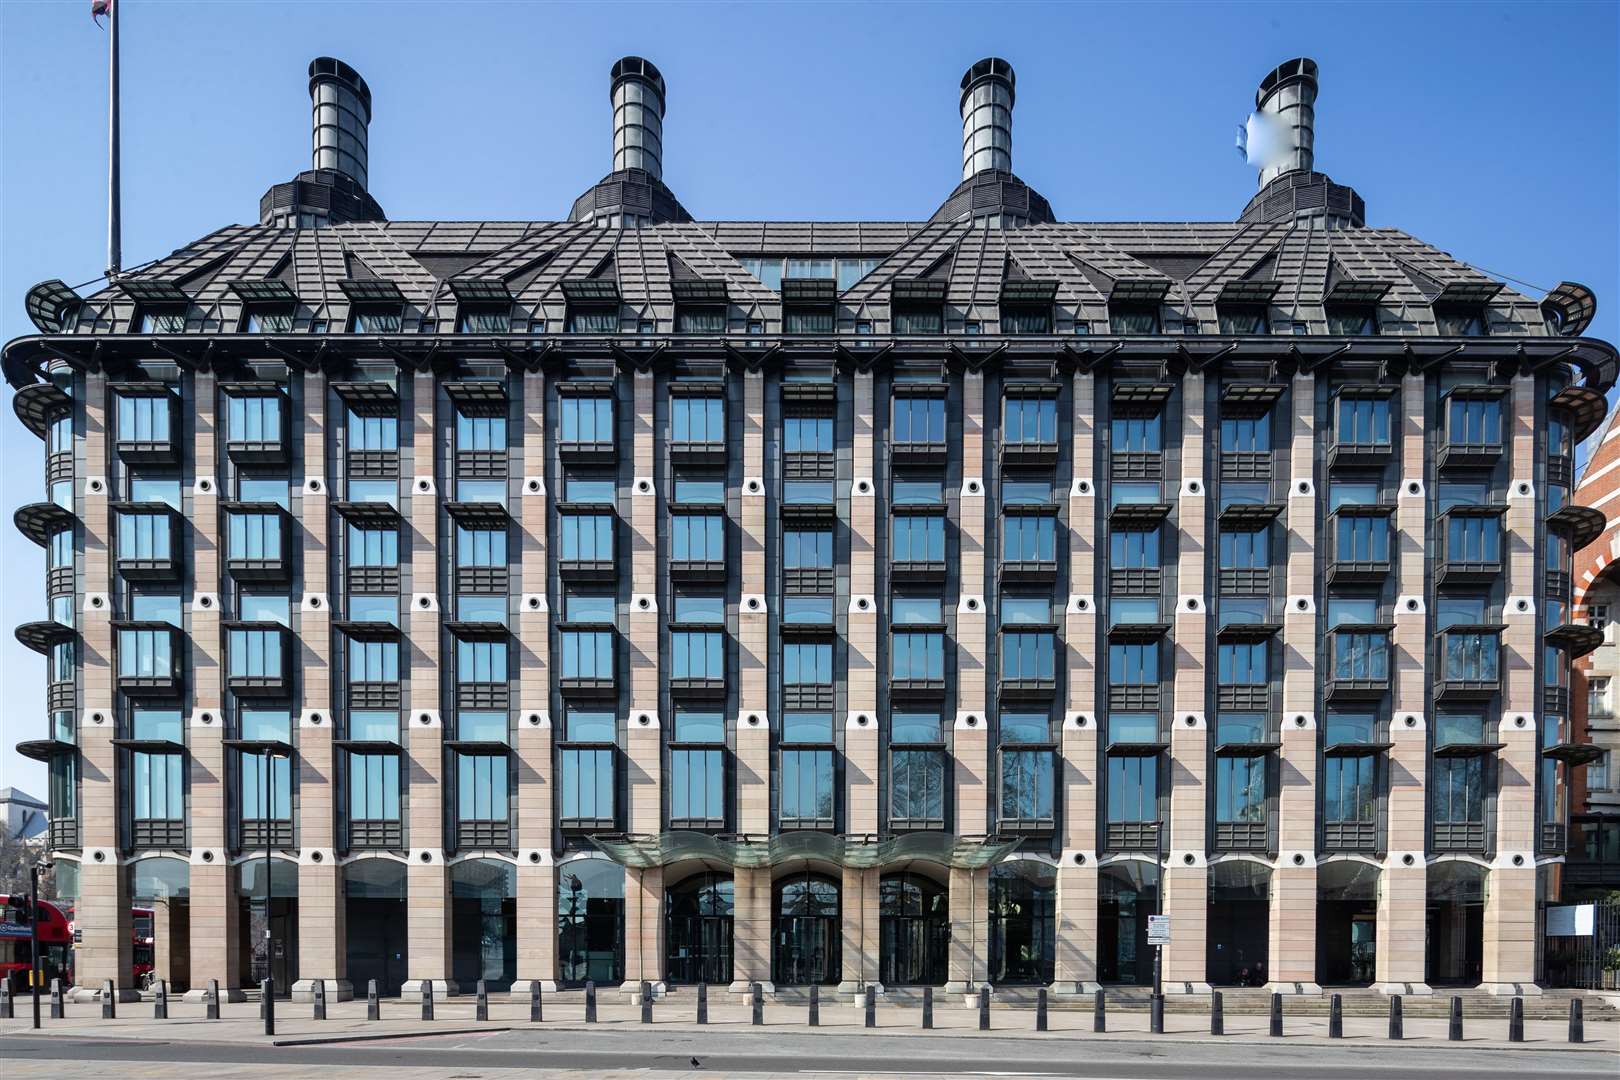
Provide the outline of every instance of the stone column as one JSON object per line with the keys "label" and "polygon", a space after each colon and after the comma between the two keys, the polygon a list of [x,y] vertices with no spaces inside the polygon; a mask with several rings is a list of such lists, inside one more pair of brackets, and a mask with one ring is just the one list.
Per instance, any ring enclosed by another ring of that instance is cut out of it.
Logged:
{"label": "stone column", "polygon": [[457,987],[451,979],[452,915],[445,837],[444,783],[447,777],[440,701],[441,608],[437,556],[440,476],[437,464],[436,381],[431,372],[419,372],[413,378],[411,423],[401,431],[401,446],[411,446],[413,467],[409,507],[402,515],[401,548],[410,552],[412,590],[402,659],[408,664],[409,709],[405,714],[405,751],[401,763],[402,785],[408,792],[407,949],[408,977],[402,986],[402,996],[420,995],[423,983],[431,982],[435,996],[454,995]]}
{"label": "stone column", "polygon": [[227,823],[241,811],[232,805],[227,779],[234,762],[222,743],[227,733],[223,708],[221,603],[224,583],[219,531],[220,480],[216,473],[216,383],[213,374],[199,372],[194,378],[193,419],[195,430],[191,526],[193,590],[190,612],[190,673],[192,710],[189,715],[190,886],[193,988],[188,996],[200,1000],[209,981],[217,979],[226,1000],[243,1000],[241,987],[252,978],[251,970],[243,970],[241,912],[237,870],[230,865]]}
{"label": "stone column", "polygon": [[[755,369],[742,375],[742,489],[738,506],[739,519],[734,533],[738,550],[727,554],[739,566],[738,689],[739,714],[735,725],[737,829],[746,836],[762,838],[769,833],[771,812],[770,763],[770,726],[768,720],[770,642],[767,603],[765,550],[767,545],[764,422],[764,375]],[[747,993],[751,982],[761,982],[771,991],[772,880],[769,868],[734,869],[734,980],[729,989],[733,993]]]}
{"label": "stone column", "polygon": [[1376,988],[1385,993],[1427,994],[1426,951],[1412,947],[1426,936],[1427,722],[1425,703],[1429,678],[1426,661],[1429,645],[1425,566],[1428,508],[1424,478],[1424,377],[1403,377],[1399,402],[1392,402],[1391,414],[1400,418],[1399,444],[1401,466],[1392,542],[1397,580],[1392,653],[1393,703],[1390,739],[1394,746],[1387,756],[1388,782],[1386,857],[1378,897],[1376,935]]}
{"label": "stone column", "polygon": [[1315,566],[1317,506],[1314,482],[1315,456],[1314,379],[1310,376],[1295,376],[1288,401],[1291,418],[1289,469],[1282,478],[1287,485],[1285,528],[1287,588],[1281,639],[1282,701],[1278,804],[1279,821],[1277,866],[1273,873],[1269,911],[1269,985],[1274,992],[1320,994],[1316,971],[1317,900],[1316,837],[1318,722],[1315,710],[1316,690],[1317,620]]}
{"label": "stone column", "polygon": [[847,614],[847,714],[844,745],[847,788],[846,831],[853,836],[874,835],[878,833],[879,759],[877,664],[879,649],[876,592],[876,488],[877,462],[874,456],[874,409],[873,376],[868,370],[853,375],[852,479],[849,524],[850,546],[850,598]]}
{"label": "stone column", "polygon": [[[647,835],[660,833],[663,821],[661,789],[663,743],[658,709],[660,692],[659,647],[663,624],[658,607],[659,577],[657,530],[660,504],[655,485],[654,406],[655,377],[651,371],[635,371],[633,378],[633,479],[630,518],[630,547],[631,599],[628,636],[630,690],[627,757],[628,812],[625,823],[628,833]],[[663,874],[660,868],[626,873],[626,994],[633,995],[640,980],[650,981],[662,992],[664,960]]]}
{"label": "stone column", "polygon": [[987,898],[988,870],[949,869],[949,904],[951,924],[951,936],[948,958],[948,980],[944,993],[965,995],[964,1003],[971,1006],[976,1004],[975,996],[979,985],[988,983],[988,909]]}
{"label": "stone column", "polygon": [[1171,918],[1171,944],[1164,948],[1162,970],[1165,992],[1207,993],[1206,958],[1208,873],[1206,860],[1207,830],[1208,737],[1205,713],[1207,628],[1206,578],[1207,542],[1207,487],[1203,473],[1205,429],[1204,376],[1190,372],[1182,381],[1183,429],[1181,439],[1182,476],[1177,507],[1179,589],[1173,622],[1174,711],[1171,720],[1170,800],[1171,806],[1170,839],[1162,884],[1163,910]]}
{"label": "stone column", "polygon": [[545,380],[538,372],[521,375],[523,402],[522,458],[524,477],[514,508],[521,562],[521,594],[514,651],[519,687],[519,719],[515,743],[517,798],[516,844],[519,854],[517,870],[517,978],[511,992],[514,997],[527,1000],[529,982],[539,980],[545,993],[557,989],[556,871],[553,855],[553,722],[550,713],[548,549],[546,473]]}
{"label": "stone column", "polygon": [[117,780],[120,752],[111,744],[117,733],[114,638],[112,628],[112,531],[108,476],[108,390],[103,375],[85,374],[85,475],[78,489],[85,574],[80,619],[80,710],[78,726],[82,836],[79,894],[74,915],[81,938],[75,951],[79,987],[95,993],[105,980],[112,979],[122,1000],[133,1000],[137,993],[133,977],[132,925],[128,879],[121,864],[120,819]]}
{"label": "stone column", "polygon": [[329,491],[326,475],[326,376],[314,371],[303,376],[303,407],[299,417],[303,430],[302,515],[287,536],[302,535],[301,568],[304,586],[299,612],[299,644],[303,708],[298,714],[297,746],[299,867],[298,872],[298,979],[291,988],[295,1001],[312,999],[315,979],[324,980],[328,1001],[352,999],[354,990],[347,976],[346,903],[336,840],[336,807],[337,777],[333,714]]}
{"label": "stone column", "polygon": [[189,902],[185,899],[159,897],[154,904],[154,977],[164,980],[171,994],[186,991],[190,986],[189,921]]}
{"label": "stone column", "polygon": [[878,867],[860,869],[846,866],[842,872],[841,890],[842,934],[842,977],[836,991],[841,995],[855,995],[871,984],[878,993],[882,993],[879,966],[880,915],[879,890],[882,869]]}
{"label": "stone column", "polygon": [[1536,676],[1541,637],[1535,601],[1541,562],[1536,559],[1537,509],[1546,494],[1535,491],[1535,380],[1529,377],[1514,379],[1511,402],[1504,402],[1505,440],[1510,454],[1508,504],[1503,540],[1507,577],[1501,649],[1502,702],[1497,741],[1507,745],[1497,756],[1497,814],[1494,849],[1483,922],[1482,986],[1493,993],[1511,996],[1540,993],[1536,981],[1536,786],[1539,758],[1538,718],[1541,693]]}
{"label": "stone column", "polygon": [[1073,474],[1068,503],[1070,592],[1065,615],[1065,659],[1068,695],[1062,738],[1062,793],[1065,836],[1058,871],[1055,983],[1061,992],[1090,993],[1097,988],[1098,925],[1098,868],[1099,826],[1096,795],[1106,764],[1098,752],[1101,745],[1096,709],[1096,655],[1105,644],[1098,641],[1096,612],[1097,514],[1094,474],[1095,377],[1088,373],[1074,377],[1073,436]]}
{"label": "stone column", "polygon": [[[986,516],[985,443],[986,402],[984,373],[970,370],[962,376],[963,402],[962,444],[963,484],[959,499],[958,530],[958,606],[956,619],[957,675],[957,713],[953,732],[956,832],[963,836],[982,836],[988,832],[988,786],[991,776],[987,707],[986,668],[988,626],[984,588]],[[958,946],[953,940],[953,959]],[[953,888],[953,913],[956,905]]]}

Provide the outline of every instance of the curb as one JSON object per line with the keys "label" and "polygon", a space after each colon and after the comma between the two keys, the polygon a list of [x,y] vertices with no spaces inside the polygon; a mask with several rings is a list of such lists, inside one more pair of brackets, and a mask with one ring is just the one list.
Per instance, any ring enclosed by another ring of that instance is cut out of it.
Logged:
{"label": "curb", "polygon": [[461,1028],[450,1028],[422,1031],[392,1032],[336,1035],[330,1036],[314,1036],[286,1039],[272,1039],[268,1045],[276,1047],[292,1047],[326,1045],[399,1039],[411,1039],[428,1038],[446,1035],[461,1035],[485,1033],[502,1033],[518,1030],[510,1027],[483,1024],[477,1027]]}

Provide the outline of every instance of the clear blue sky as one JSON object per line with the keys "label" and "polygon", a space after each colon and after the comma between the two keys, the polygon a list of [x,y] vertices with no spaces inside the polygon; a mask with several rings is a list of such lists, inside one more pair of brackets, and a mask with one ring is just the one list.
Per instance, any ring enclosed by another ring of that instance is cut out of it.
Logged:
{"label": "clear blue sky", "polygon": [[[884,5],[549,5],[516,3],[168,2],[123,0],[125,265],[152,259],[224,224],[255,221],[260,194],[309,164],[308,60],[329,53],[353,64],[372,86],[371,189],[393,219],[557,219],[610,165],[607,68],[624,53],[652,58],[669,81],[665,178],[698,219],[925,219],[959,178],[958,78],[974,59],[1000,54],[1017,67],[1014,166],[1068,220],[1231,220],[1256,187],[1231,145],[1260,78],[1280,61],[1304,54],[1321,63],[1316,165],[1366,198],[1370,224],[1400,227],[1477,266],[1546,288],[1565,278],[1592,285],[1600,300],[1593,335],[1616,341],[1620,275],[1617,269],[1620,7],[1611,3]],[[0,339],[33,332],[22,310],[25,289],[44,278],[86,282],[105,268],[106,37],[88,18],[89,0],[0,3]],[[0,693],[0,782],[44,795],[42,768],[13,754],[14,742],[44,735],[43,659],[13,642],[11,627],[44,615],[42,553],[9,526],[13,507],[43,497],[41,443],[12,418],[8,400],[0,417]]]}

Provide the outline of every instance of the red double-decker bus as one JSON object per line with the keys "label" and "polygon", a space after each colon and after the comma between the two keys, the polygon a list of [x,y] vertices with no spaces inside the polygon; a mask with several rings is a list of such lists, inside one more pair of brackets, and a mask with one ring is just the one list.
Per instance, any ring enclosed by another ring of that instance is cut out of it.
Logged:
{"label": "red double-decker bus", "polygon": [[[0,977],[6,980],[15,994],[28,989],[33,958],[32,949],[33,928],[27,896],[12,897],[0,895],[0,961]],[[44,987],[54,978],[61,978],[65,986],[72,982],[72,933],[67,916],[55,903],[40,900],[37,909],[37,937],[40,953],[40,969]]]}

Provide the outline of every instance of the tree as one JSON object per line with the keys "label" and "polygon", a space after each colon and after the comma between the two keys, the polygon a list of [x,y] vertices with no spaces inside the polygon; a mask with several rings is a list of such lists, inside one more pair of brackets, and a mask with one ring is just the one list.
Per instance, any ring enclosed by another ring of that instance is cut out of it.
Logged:
{"label": "tree", "polygon": [[[0,892],[12,896],[27,896],[30,885],[29,868],[48,855],[43,836],[32,841],[18,838],[0,830]],[[54,867],[40,874],[39,893],[41,898],[49,898],[55,895]]]}

